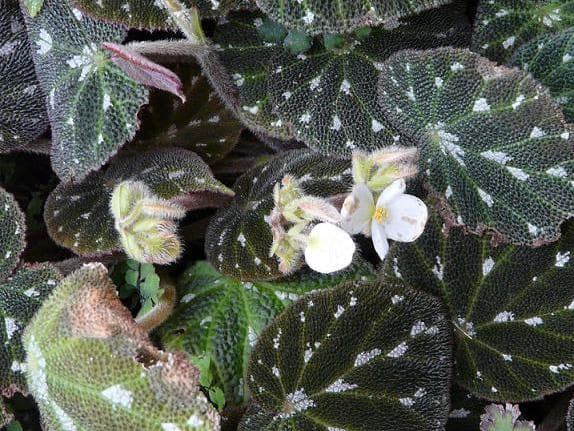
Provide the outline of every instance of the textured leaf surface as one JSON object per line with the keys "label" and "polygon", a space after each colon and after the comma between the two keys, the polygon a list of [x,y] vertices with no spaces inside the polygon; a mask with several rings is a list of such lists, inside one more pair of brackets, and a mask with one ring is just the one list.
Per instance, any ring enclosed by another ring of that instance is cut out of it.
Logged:
{"label": "textured leaf surface", "polygon": [[450,224],[464,225],[473,231],[494,230],[503,240],[518,244],[538,244],[555,240],[560,234],[559,225],[574,213],[574,134],[547,90],[526,74],[517,70],[500,67],[468,51],[445,48],[426,52],[402,51],[383,65],[380,84],[381,103],[398,129],[410,135],[420,148],[420,170],[426,173],[434,191],[442,196],[449,209],[448,220]]}
{"label": "textured leaf surface", "polygon": [[104,266],[100,264],[89,264],[64,279],[50,297],[44,303],[26,330],[23,338],[27,356],[27,379],[30,391],[39,405],[43,420],[51,430],[109,430],[113,429],[164,430],[219,430],[219,417],[199,389],[197,382],[197,371],[179,355],[158,351],[149,340],[146,333],[136,324],[128,310],[122,305]]}
{"label": "textured leaf surface", "polygon": [[[280,139],[290,139],[293,134],[291,128],[287,125],[282,123],[274,113],[267,93],[268,79],[268,64],[273,57],[280,54],[283,50],[281,46],[272,42],[265,43],[258,31],[258,27],[266,16],[260,13],[230,13],[228,21],[216,27],[213,40],[217,44],[221,61],[227,70],[226,79],[232,78],[232,86],[237,92],[237,100],[229,101],[234,107],[242,121],[249,127],[255,130]],[[216,81],[213,76],[214,84],[220,87],[231,84]]]}
{"label": "textured leaf surface", "polygon": [[570,122],[574,122],[574,27],[558,33],[539,37],[519,48],[510,61],[509,65],[520,67],[529,72],[539,81],[548,87],[555,100],[561,106],[566,118]]}
{"label": "textured leaf surface", "polygon": [[149,105],[143,108],[140,117],[142,121],[142,127],[136,136],[137,147],[176,146],[194,151],[210,163],[223,159],[236,145],[242,130],[242,126],[229,110],[223,105],[218,96],[211,87],[206,77],[201,74],[201,68],[194,64],[181,64],[172,68],[184,82],[184,92],[187,102],[183,103],[177,99],[165,93],[155,91],[151,93]]}
{"label": "textured leaf surface", "polygon": [[271,211],[274,205],[273,198],[273,187],[288,173],[302,180],[302,187],[308,194],[325,197],[347,192],[351,183],[350,160],[329,158],[307,150],[294,150],[281,154],[270,161],[249,171],[239,178],[234,187],[236,197],[230,206],[219,211],[214,217],[207,231],[205,247],[209,261],[217,270],[225,275],[244,281],[271,279],[282,276],[278,268],[278,263],[275,257],[269,257],[272,240],[270,227],[264,219]]}
{"label": "textured leaf surface", "polygon": [[378,24],[387,21],[395,21],[399,18],[411,15],[446,3],[450,0],[399,0],[390,2],[386,0],[362,0],[350,1],[328,0],[291,1],[275,0],[256,0],[260,8],[273,19],[290,28],[310,34],[329,33],[342,33],[350,31],[359,26]]}
{"label": "textured leaf surface", "polygon": [[44,132],[48,125],[47,113],[36,77],[25,26],[17,1],[11,0],[0,0],[0,135],[0,152],[9,151],[24,145]]}
{"label": "textured leaf surface", "polygon": [[248,398],[244,391],[244,376],[251,348],[261,332],[272,320],[278,314],[300,296],[315,290],[333,287],[342,282],[372,276],[372,269],[369,264],[362,262],[354,265],[347,271],[330,276],[321,276],[308,270],[293,276],[274,282],[243,282],[221,275],[208,262],[199,262],[188,269],[180,279],[178,292],[180,300],[170,319],[160,327],[160,336],[164,345],[172,350],[183,350],[192,355],[208,356],[215,365],[215,384],[223,388],[229,404],[240,404]]}
{"label": "textured leaf surface", "polygon": [[[73,0],[77,7],[96,18],[117,23],[130,28],[163,29],[175,29],[176,27],[163,7],[161,1],[153,0],[128,0],[120,2],[116,0]],[[230,10],[237,7],[242,2],[239,0],[182,0],[183,3],[190,7],[198,7],[201,17],[216,17],[225,15]]]}
{"label": "textured leaf surface", "polygon": [[[293,129],[295,136],[312,148],[325,153],[348,155],[353,148],[373,149],[399,142],[403,143],[399,133],[389,125],[378,103],[376,85],[381,63],[395,51],[409,47],[424,49],[450,44],[457,46],[466,44],[469,34],[468,22],[457,6],[450,6],[428,12],[407,20],[400,21],[391,30],[379,25],[366,40],[349,44],[340,51],[327,50],[320,41],[316,41],[313,48],[304,55],[293,55],[280,45],[264,40],[257,30],[262,20],[255,15],[236,20],[221,27],[214,38],[223,49],[220,53],[223,62],[232,76],[240,96],[240,114],[262,126],[266,132],[285,138],[290,133],[281,131]],[[249,36],[244,39],[245,31]]]}
{"label": "textured leaf surface", "polygon": [[449,325],[438,302],[422,293],[375,282],[371,283],[346,283],[339,287],[310,295],[292,305],[263,331],[253,351],[247,373],[248,383],[255,401],[261,408],[275,414],[273,422],[263,429],[316,430],[339,429],[428,431],[443,429],[448,414],[449,384],[451,354]]}
{"label": "textured leaf surface", "polygon": [[421,238],[412,244],[396,244],[388,259],[387,275],[401,278],[408,285],[425,290],[441,297],[448,306],[456,338],[456,380],[476,396],[497,401],[514,402],[541,398],[545,394],[557,392],[570,385],[574,378],[574,339],[571,332],[574,327],[574,267],[570,257],[574,250],[574,224],[567,225],[561,240],[550,245],[537,248],[509,246],[490,247],[489,238],[466,235],[458,228],[452,229],[446,238],[439,216],[434,214]]}
{"label": "textured leaf surface", "polygon": [[63,181],[70,178],[81,179],[104,164],[125,142],[133,137],[138,127],[136,115],[141,105],[147,102],[148,91],[123,73],[109,58],[109,54],[100,47],[101,42],[112,42],[121,43],[127,33],[111,24],[95,21],[68,5],[68,1],[47,0],[39,14],[33,18],[26,18],[36,70],[42,87],[47,97],[47,103],[53,137],[52,164],[54,170]]}
{"label": "textured leaf surface", "polygon": [[201,202],[196,200],[205,192],[223,196],[232,193],[225,186],[214,179],[206,164],[195,154],[187,150],[171,148],[153,151],[115,159],[105,173],[95,172],[79,183],[60,183],[47,199],[44,215],[49,234],[56,243],[84,256],[106,254],[120,249],[119,239],[114,227],[114,220],[109,210],[111,194],[115,185],[125,180],[142,181],[160,198],[176,200],[191,209],[198,206]]}
{"label": "textured leaf surface", "polygon": [[574,26],[574,0],[524,0],[519,2],[512,0],[480,0],[473,34],[472,49],[489,58],[500,63],[505,63],[517,48],[539,35],[550,33]]}
{"label": "textured leaf surface", "polygon": [[19,262],[20,256],[25,247],[25,218],[13,196],[5,191],[4,189],[0,188],[0,281],[8,278]]}
{"label": "textured leaf surface", "polygon": [[10,396],[15,391],[25,391],[25,354],[21,339],[25,327],[43,301],[61,279],[60,273],[54,268],[48,265],[37,265],[33,267],[25,267],[16,272],[8,281],[0,283],[0,392]]}
{"label": "textured leaf surface", "polygon": [[451,402],[450,411],[446,427],[446,431],[463,431],[478,430],[480,425],[481,417],[480,417],[484,411],[484,407],[489,403],[485,401],[477,399],[461,388],[457,385],[455,385],[451,390]]}

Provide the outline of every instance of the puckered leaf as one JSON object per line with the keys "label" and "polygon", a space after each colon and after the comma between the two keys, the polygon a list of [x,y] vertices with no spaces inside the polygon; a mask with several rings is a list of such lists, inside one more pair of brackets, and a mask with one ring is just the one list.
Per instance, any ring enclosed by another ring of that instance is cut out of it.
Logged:
{"label": "puckered leaf", "polygon": [[37,74],[47,98],[48,111],[53,134],[52,167],[62,180],[73,178],[77,180],[85,178],[88,173],[99,168],[128,140],[133,137],[138,127],[136,115],[140,107],[147,102],[147,90],[123,73],[109,58],[110,54],[101,48],[101,42],[121,42],[127,33],[111,24],[95,21],[69,5],[67,1],[47,0],[38,16],[26,19]]}
{"label": "puckered leaf", "polygon": [[25,327],[43,301],[61,279],[60,272],[50,265],[36,265],[28,267],[24,267],[18,271],[7,281],[0,283],[0,393],[10,396],[14,391],[26,391],[25,374],[25,355],[21,340],[21,337]]}
{"label": "puckered leaf", "polygon": [[451,229],[446,237],[439,215],[433,214],[422,237],[413,244],[395,244],[388,258],[387,276],[400,278],[408,285],[425,290],[441,297],[448,306],[455,334],[456,380],[476,396],[496,401],[514,402],[537,399],[548,393],[557,392],[570,385],[574,378],[574,339],[572,332],[574,325],[574,267],[570,258],[574,250],[574,225],[568,224],[560,241],[538,248],[507,246],[492,247],[488,237],[465,235],[460,228]]}
{"label": "puckered leaf", "polygon": [[369,150],[399,142],[407,144],[387,121],[377,99],[376,83],[381,63],[395,51],[409,47],[425,49],[449,44],[457,46],[467,44],[469,26],[459,6],[449,6],[397,22],[390,30],[381,25],[373,29],[369,37],[359,42],[349,42],[342,50],[327,50],[318,39],[311,50],[304,55],[293,55],[281,46],[281,42],[274,43],[264,39],[259,29],[264,24],[260,15],[241,16],[222,26],[215,32],[215,40],[221,48],[220,57],[233,79],[240,98],[238,110],[241,116],[273,136],[285,138],[293,133],[308,146],[324,153],[348,155],[354,147]]}
{"label": "puckered leaf", "polygon": [[[131,28],[160,29],[175,29],[176,27],[163,7],[161,0],[128,0],[120,2],[117,0],[72,0],[77,6],[77,7],[96,18],[116,23]],[[185,5],[189,7],[198,7],[201,17],[216,17],[225,15],[230,10],[239,7],[242,2],[241,0],[182,0]]]}
{"label": "puckered leaf", "polygon": [[493,60],[504,63],[509,59],[517,48],[539,35],[550,33],[574,26],[574,0],[525,0],[518,2],[511,0],[480,0],[473,34],[472,49]]}
{"label": "puckered leaf", "polygon": [[562,108],[566,118],[570,122],[574,122],[574,27],[558,33],[539,37],[524,45],[517,50],[510,61],[509,65],[520,67],[532,74],[536,79],[546,85],[554,98]]}
{"label": "puckered leaf", "polygon": [[118,234],[114,228],[114,220],[109,210],[111,193],[116,185],[125,180],[142,181],[160,198],[174,200],[190,209],[209,206],[218,200],[228,199],[232,192],[212,176],[208,167],[199,156],[187,150],[171,148],[147,152],[115,159],[105,173],[97,172],[91,174],[81,182],[73,183],[60,183],[48,197],[45,208],[44,217],[50,235],[56,243],[70,249],[80,255],[88,256],[104,254],[120,249]]}
{"label": "puckered leaf", "polygon": [[38,403],[43,420],[49,429],[58,430],[82,429],[99,430],[123,429],[152,430],[219,430],[219,416],[200,391],[197,383],[198,371],[179,355],[157,350],[120,301],[104,266],[100,264],[89,264],[64,279],[42,306],[26,329],[23,340],[26,351],[26,377],[30,391]]}
{"label": "puckered leaf", "polygon": [[450,328],[439,303],[425,294],[407,289],[399,289],[383,282],[347,283],[339,287],[312,294],[295,303],[273,321],[262,333],[252,353],[247,373],[247,381],[255,401],[260,408],[274,415],[262,430],[315,430],[338,429],[430,431],[444,429],[448,410],[451,351],[450,342]]}
{"label": "puckered leaf", "polygon": [[385,22],[395,22],[399,18],[411,15],[449,2],[451,0],[399,0],[391,2],[384,0],[360,0],[352,1],[326,0],[291,1],[275,0],[255,0],[260,8],[273,19],[292,29],[298,30],[309,34],[330,33],[344,33],[361,26],[379,24]]}
{"label": "puckered leaf", "polygon": [[174,350],[184,350],[191,355],[208,356],[215,365],[215,384],[223,388],[228,404],[240,404],[248,398],[244,390],[244,377],[250,350],[261,332],[272,320],[278,314],[298,297],[315,290],[333,287],[344,281],[372,276],[372,267],[361,261],[346,271],[330,276],[319,275],[309,270],[275,282],[243,282],[221,275],[208,262],[199,262],[187,270],[180,279],[178,292],[180,297],[179,303],[169,320],[160,326],[160,336],[164,345]]}
{"label": "puckered leaf", "polygon": [[25,247],[25,218],[13,196],[5,191],[4,189],[0,188],[0,281],[7,279],[19,262],[20,256]]}
{"label": "puckered leaf", "polygon": [[380,84],[381,102],[395,126],[416,141],[420,149],[420,170],[425,172],[434,191],[443,197],[448,224],[464,225],[472,231],[494,230],[502,240],[518,244],[534,245],[555,240],[560,234],[560,224],[574,214],[574,130],[565,123],[564,117],[546,89],[525,73],[494,64],[468,51],[445,48],[425,52],[405,51],[397,54],[383,65]]}
{"label": "puckered leaf", "polygon": [[244,281],[271,279],[281,276],[276,258],[268,256],[272,243],[272,236],[269,224],[265,220],[265,216],[269,215],[274,206],[273,195],[273,188],[287,173],[301,179],[303,189],[310,195],[325,197],[347,192],[351,184],[350,160],[330,158],[307,150],[293,150],[277,156],[264,165],[257,166],[239,178],[234,187],[236,197],[230,206],[219,211],[214,217],[207,231],[205,247],[209,261],[217,270],[225,275]]}
{"label": "puckered leaf", "polygon": [[0,0],[0,145],[0,152],[8,151],[16,149],[42,134],[48,126],[47,113],[36,77],[24,22],[17,2],[13,0]]}
{"label": "puckered leaf", "polygon": [[241,124],[225,106],[211,87],[206,77],[201,74],[201,68],[195,64],[180,64],[172,68],[183,81],[186,103],[182,103],[170,95],[163,92],[155,91],[151,93],[149,105],[143,108],[140,117],[142,121],[142,127],[136,136],[135,146],[140,147],[176,146],[188,149],[197,153],[210,163],[223,159],[237,144],[242,128]]}

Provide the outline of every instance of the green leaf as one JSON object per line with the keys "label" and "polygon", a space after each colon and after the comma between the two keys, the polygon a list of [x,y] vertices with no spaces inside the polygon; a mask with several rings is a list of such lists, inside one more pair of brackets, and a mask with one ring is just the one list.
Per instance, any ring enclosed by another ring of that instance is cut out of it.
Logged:
{"label": "green leaf", "polygon": [[202,355],[206,358],[210,358],[215,372],[213,385],[223,388],[227,402],[234,405],[241,404],[249,397],[244,391],[244,376],[251,347],[262,330],[278,314],[297,298],[307,293],[320,289],[327,289],[348,280],[355,280],[365,277],[372,278],[372,268],[364,262],[359,262],[346,271],[335,275],[328,276],[320,275],[309,270],[275,282],[243,282],[221,275],[208,262],[199,262],[189,268],[180,278],[178,292],[181,300],[171,316],[159,329],[160,337],[164,345],[175,350],[183,350],[192,355]]}
{"label": "green leaf", "polygon": [[113,218],[109,210],[111,194],[115,185],[125,180],[143,181],[160,198],[174,200],[189,209],[202,207],[214,203],[202,201],[202,197],[206,195],[217,203],[233,193],[213,177],[207,165],[195,154],[184,149],[169,148],[116,158],[105,172],[92,173],[84,181],[72,183],[60,183],[49,196],[46,202],[44,217],[50,235],[57,244],[70,249],[78,254],[87,256],[107,254],[120,249],[119,237],[114,227]]}
{"label": "green leaf", "polygon": [[472,50],[500,63],[506,63],[514,53],[517,48],[540,35],[556,32],[574,25],[574,0],[523,0],[519,2],[512,0],[480,0],[475,22],[472,41]]}
{"label": "green leaf", "polygon": [[516,244],[538,245],[558,239],[562,222],[574,214],[574,188],[572,184],[574,169],[574,129],[566,123],[561,112],[546,89],[525,73],[494,64],[468,51],[446,48],[428,51],[402,51],[383,64],[380,85],[381,104],[389,114],[390,121],[416,141],[420,149],[420,170],[426,174],[434,192],[442,197],[441,204],[445,209],[447,225],[463,225],[473,232],[481,232],[486,229],[494,231],[499,240]]}
{"label": "green leaf", "polygon": [[485,414],[481,416],[480,431],[535,431],[536,429],[533,422],[519,421],[518,419],[521,415],[521,413],[518,405],[514,405],[507,403],[505,406],[493,404],[486,406],[485,410]]}
{"label": "green leaf", "polygon": [[152,299],[155,303],[159,302],[159,298],[161,297],[162,290],[159,286],[160,282],[160,279],[158,275],[154,273],[147,276],[143,282],[140,286],[140,293],[143,297]]}
{"label": "green leaf", "polygon": [[[129,28],[141,28],[153,30],[158,29],[168,29],[173,30],[177,28],[169,18],[163,6],[161,1],[151,0],[127,0],[123,3],[116,0],[73,0],[77,7],[96,18],[101,19],[119,24]],[[239,6],[241,0],[223,0],[219,1],[203,0],[182,0],[187,6],[199,8],[200,14],[204,18],[223,16],[230,10]]]}
{"label": "green leaf", "polygon": [[446,431],[461,431],[478,430],[481,419],[480,417],[484,410],[484,407],[489,403],[483,400],[480,400],[472,396],[466,391],[462,389],[457,385],[453,385],[451,392],[451,402],[450,411],[446,427]]}
{"label": "green leaf", "polygon": [[48,126],[48,118],[36,77],[29,44],[23,19],[17,2],[12,0],[1,0],[0,5],[0,73],[0,112],[0,152],[5,152],[17,149],[24,146],[44,132]]}
{"label": "green leaf", "polygon": [[508,65],[520,67],[531,74],[539,81],[548,87],[555,101],[561,106],[566,118],[570,122],[574,122],[574,26],[558,33],[539,37],[524,45],[517,50]]}
{"label": "green leaf", "polygon": [[137,286],[139,279],[139,272],[135,270],[127,270],[125,276],[125,282],[132,286]]}
{"label": "green leaf", "polygon": [[224,393],[221,388],[217,387],[209,390],[209,397],[210,399],[215,405],[219,411],[222,411],[224,406],[225,406],[225,397]]}
{"label": "green leaf", "polygon": [[24,4],[27,12],[31,17],[35,17],[41,9],[43,5],[44,1],[45,0],[24,0]]}
{"label": "green leaf", "polygon": [[0,281],[5,280],[17,266],[21,255],[25,247],[25,234],[26,230],[25,217],[13,196],[0,187]]}
{"label": "green leaf", "polygon": [[347,193],[352,181],[350,170],[350,160],[330,158],[307,150],[294,150],[280,154],[265,164],[257,166],[240,177],[234,187],[236,195],[230,206],[220,210],[212,220],[206,234],[205,249],[209,262],[222,274],[245,281],[272,279],[282,276],[278,268],[278,260],[269,256],[272,240],[271,228],[264,219],[271,211],[274,205],[273,198],[273,188],[287,173],[302,179],[302,187],[308,194],[325,197],[343,193]]}
{"label": "green leaf", "polygon": [[438,302],[425,294],[379,282],[365,283],[347,283],[339,287],[312,294],[298,301],[272,322],[262,333],[252,353],[247,373],[249,387],[259,408],[273,415],[265,426],[256,428],[246,426],[242,429],[283,430],[313,430],[338,429],[431,431],[443,429],[448,415],[451,356],[450,328]]}
{"label": "green leaf", "polygon": [[53,267],[49,265],[26,266],[19,270],[8,280],[0,282],[0,392],[8,396],[17,391],[26,391],[25,373],[25,355],[21,340],[21,337],[25,327],[43,301],[61,279],[60,273]]}
{"label": "green leaf", "polygon": [[354,40],[347,41],[344,50],[327,50],[318,39],[311,50],[302,55],[294,55],[277,43],[269,42],[258,29],[263,23],[261,16],[255,14],[238,18],[232,16],[229,23],[217,28],[213,39],[221,48],[219,55],[232,78],[239,97],[237,109],[242,118],[246,118],[248,126],[284,140],[293,134],[311,148],[327,154],[349,155],[354,148],[371,150],[396,143],[408,144],[388,122],[378,102],[376,86],[381,63],[394,52],[408,47],[424,49],[449,44],[461,46],[467,43],[469,26],[459,6],[448,6],[399,22],[397,28],[387,29],[383,26],[375,28],[367,38],[359,43]]}
{"label": "green leaf", "polygon": [[455,335],[455,377],[459,384],[478,397],[495,401],[514,402],[538,399],[547,394],[560,391],[571,384],[574,378],[574,338],[572,334],[574,326],[574,267],[570,259],[574,249],[574,224],[568,224],[560,241],[539,248],[519,247],[511,245],[493,247],[488,236],[465,235],[462,228],[454,228],[445,233],[439,216],[433,212],[422,236],[413,244],[395,243],[387,260],[387,276],[403,279],[406,284],[437,295],[447,304]]}
{"label": "green leaf", "polygon": [[14,421],[7,425],[6,430],[7,431],[23,431],[23,429],[21,425],[18,421]]}
{"label": "green leaf", "polygon": [[436,7],[442,4],[448,3],[449,0],[399,0],[391,2],[384,0],[358,0],[354,1],[324,0],[308,0],[304,2],[276,0],[258,0],[257,3],[262,10],[273,19],[291,29],[295,29],[312,35],[323,33],[342,33],[351,31],[361,26],[378,24],[395,21],[399,18],[416,14],[422,11]]}
{"label": "green leaf", "polygon": [[212,89],[206,77],[201,74],[201,68],[195,64],[180,64],[172,67],[184,84],[184,94],[188,102],[184,103],[165,92],[155,91],[151,92],[149,105],[143,108],[140,115],[143,124],[136,137],[136,141],[129,147],[140,148],[151,148],[175,146],[191,150],[197,153],[210,164],[224,158],[236,145],[242,130],[242,126],[232,113],[225,106],[217,95]]}
{"label": "green leaf", "polygon": [[53,293],[44,303],[26,330],[23,340],[27,355],[27,379],[30,391],[37,401],[45,426],[52,430],[91,429],[135,429],[139,430],[180,429],[204,431],[219,430],[219,416],[197,386],[197,371],[179,355],[156,350],[144,330],[137,326],[128,310],[123,307],[117,298],[116,289],[109,278],[104,265],[93,263],[84,266],[64,279]]}
{"label": "green leaf", "polygon": [[147,102],[148,91],[123,73],[109,58],[110,54],[100,47],[101,42],[121,43],[127,33],[115,26],[84,16],[76,9],[70,7],[68,1],[46,0],[42,11],[35,17],[26,19],[37,74],[47,99],[47,103],[53,137],[52,164],[54,171],[64,180],[73,178],[77,181],[85,178],[89,172],[97,169],[119,150],[122,145],[133,137],[138,127],[137,113],[140,107]]}

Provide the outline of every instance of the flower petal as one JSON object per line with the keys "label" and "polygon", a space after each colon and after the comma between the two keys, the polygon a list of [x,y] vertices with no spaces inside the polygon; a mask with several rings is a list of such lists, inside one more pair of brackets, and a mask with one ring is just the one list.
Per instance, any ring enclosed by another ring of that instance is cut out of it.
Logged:
{"label": "flower petal", "polygon": [[397,197],[386,206],[390,217],[382,224],[388,238],[402,242],[411,242],[416,240],[423,232],[428,218],[428,210],[426,204],[416,196],[405,194]]}
{"label": "flower petal", "polygon": [[351,264],[356,247],[350,235],[339,227],[329,223],[320,223],[313,227],[308,237],[307,246],[305,250],[305,260],[309,267],[315,271],[322,273],[329,273],[341,270]]}
{"label": "flower petal", "polygon": [[399,196],[405,192],[406,186],[405,180],[401,178],[401,179],[396,180],[383,190],[378,199],[376,206],[379,207],[387,207],[389,203]]}
{"label": "flower petal", "polygon": [[362,232],[367,227],[371,220],[373,209],[374,199],[371,191],[364,183],[354,185],[352,192],[345,200],[341,209],[341,224],[342,228],[353,235]]}
{"label": "flower petal", "polygon": [[384,259],[389,250],[389,245],[385,231],[384,226],[374,221],[373,221],[371,226],[372,230],[372,239],[374,247],[381,260],[385,260]]}

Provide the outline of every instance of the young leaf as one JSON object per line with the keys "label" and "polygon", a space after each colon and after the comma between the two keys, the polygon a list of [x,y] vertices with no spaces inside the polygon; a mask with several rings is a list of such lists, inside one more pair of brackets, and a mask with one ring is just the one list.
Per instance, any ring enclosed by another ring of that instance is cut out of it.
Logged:
{"label": "young leaf", "polygon": [[493,404],[487,405],[485,409],[486,413],[481,416],[480,431],[535,431],[536,429],[533,422],[518,420],[521,415],[521,413],[518,405],[514,405],[507,403],[505,406]]}
{"label": "young leaf", "polygon": [[[152,30],[161,29],[172,30],[177,28],[169,17],[163,6],[163,2],[155,0],[127,0],[123,2],[119,2],[116,0],[73,0],[77,7],[96,18],[116,23],[129,28],[140,28]],[[219,1],[207,0],[182,0],[187,6],[199,8],[201,17],[214,17],[223,16],[230,10],[239,6],[241,0],[223,0]]]}
{"label": "young leaf", "polygon": [[447,304],[455,335],[455,379],[475,396],[495,401],[512,402],[538,399],[547,394],[560,391],[571,384],[574,378],[574,339],[571,334],[574,323],[574,267],[570,261],[574,248],[574,225],[568,224],[560,241],[539,248],[519,247],[511,245],[492,247],[490,238],[464,234],[462,229],[454,228],[445,233],[439,216],[434,213],[427,224],[424,234],[414,244],[396,243],[387,259],[386,275],[404,280],[406,284],[437,295]]}
{"label": "young leaf", "polygon": [[25,217],[13,196],[5,191],[4,189],[0,188],[0,281],[7,279],[18,264],[21,254],[24,250],[25,246],[25,234],[26,230]]}
{"label": "young leaf", "polygon": [[209,262],[222,274],[244,281],[272,279],[283,275],[278,268],[278,261],[273,257],[269,257],[272,241],[271,226],[264,220],[274,207],[273,188],[287,173],[301,179],[304,190],[311,195],[326,197],[347,192],[351,184],[350,160],[329,158],[307,150],[294,150],[282,153],[265,164],[257,166],[239,178],[234,187],[236,197],[229,207],[220,210],[213,218],[206,234],[205,249]]}
{"label": "young leaf", "polygon": [[48,128],[48,120],[46,110],[36,77],[29,44],[24,22],[17,2],[12,0],[0,0],[0,145],[0,152],[5,152],[17,149],[25,145],[43,133]]}
{"label": "young leaf", "polygon": [[[395,51],[409,47],[424,49],[441,46],[447,43],[457,46],[467,44],[469,26],[459,6],[449,6],[422,14],[407,20],[401,20],[396,28],[387,29],[383,26],[375,27],[368,37],[360,42],[350,41],[341,50],[328,50],[317,40],[311,50],[303,55],[294,55],[281,47],[281,42],[274,43],[264,39],[264,33],[258,29],[266,24],[256,15],[224,25],[216,31],[214,38],[221,48],[220,56],[232,77],[240,98],[239,115],[252,120],[266,132],[285,139],[291,133],[281,133],[285,128],[292,129],[296,137],[312,148],[327,154],[349,155],[354,148],[370,150],[398,142],[407,143],[388,122],[378,103],[376,85],[381,63]],[[247,32],[248,39],[243,38]]]}
{"label": "young leaf", "polygon": [[134,136],[138,126],[137,113],[140,107],[147,102],[148,91],[123,73],[110,59],[109,53],[101,48],[101,42],[121,42],[127,33],[113,25],[94,20],[69,5],[69,1],[46,0],[41,12],[35,18],[26,18],[37,75],[47,98],[48,111],[52,128],[53,143],[52,150],[52,165],[59,178],[81,180],[90,172],[99,168],[128,140]]}
{"label": "young leaf", "polygon": [[238,141],[242,130],[242,126],[232,113],[226,108],[217,95],[212,89],[206,77],[202,75],[200,67],[196,64],[178,64],[172,69],[182,79],[184,86],[184,94],[187,101],[183,103],[165,92],[151,91],[149,105],[143,108],[140,114],[142,125],[136,136],[135,141],[130,147],[135,148],[153,148],[171,146],[176,146],[194,151],[211,164],[224,158],[234,148]]}
{"label": "young leaf", "polygon": [[574,171],[574,129],[567,125],[560,110],[546,89],[525,73],[494,64],[468,51],[445,48],[428,51],[402,51],[391,58],[382,67],[380,86],[380,99],[392,123],[416,142],[420,149],[420,170],[426,174],[434,192],[442,197],[442,205],[446,207],[447,224],[465,225],[471,231],[480,232],[486,229],[496,232],[500,240],[520,244],[537,245],[558,239],[561,223],[574,214],[574,189],[571,183]]}
{"label": "young leaf", "polygon": [[183,274],[179,282],[179,291],[180,301],[170,318],[160,328],[160,338],[165,346],[174,350],[183,350],[192,355],[204,355],[215,364],[214,384],[223,388],[227,402],[233,405],[241,404],[249,397],[244,391],[244,376],[250,351],[260,333],[271,321],[278,314],[297,298],[312,291],[334,287],[344,281],[372,277],[372,269],[369,264],[361,261],[344,272],[328,276],[321,276],[309,270],[274,282],[243,282],[221,275],[207,262],[196,263]]}
{"label": "young leaf", "polygon": [[116,290],[102,264],[91,263],[66,277],[50,297],[44,303],[26,330],[23,338],[27,356],[26,375],[29,387],[39,406],[43,421],[49,429],[59,430],[82,429],[123,429],[156,430],[194,429],[200,431],[219,430],[219,416],[200,391],[197,382],[197,370],[179,355],[157,350],[142,329],[136,325],[128,310],[118,300]]}
{"label": "young leaf", "polygon": [[393,22],[400,18],[418,13],[446,3],[450,0],[400,0],[391,2],[384,0],[360,0],[343,2],[336,0],[310,0],[303,2],[285,2],[281,0],[256,0],[259,7],[273,19],[291,29],[295,29],[312,35],[324,33],[333,34],[348,32],[358,27],[379,24],[386,22]]}
{"label": "young leaf", "polygon": [[20,340],[25,327],[43,301],[62,278],[60,274],[54,267],[47,265],[36,265],[23,268],[16,272],[9,280],[0,282],[0,393],[9,396],[16,391],[26,391],[24,371],[26,370],[24,349]]}
{"label": "young leaf", "polygon": [[560,32],[539,37],[520,47],[509,62],[510,65],[520,67],[531,74],[538,80],[548,87],[556,102],[561,106],[565,116],[569,122],[574,122],[574,26]]}
{"label": "young leaf", "polygon": [[544,1],[532,0],[524,0],[517,2],[510,0],[480,0],[474,27],[472,42],[472,50],[500,63],[505,63],[512,55],[517,48],[540,35],[556,32],[574,25],[574,2],[570,0],[548,0]]}
{"label": "young leaf", "polygon": [[407,289],[399,289],[383,282],[366,283],[346,283],[339,287],[309,295],[295,303],[273,321],[262,333],[252,353],[247,373],[247,380],[255,401],[261,410],[274,415],[264,428],[245,427],[242,429],[291,430],[359,429],[366,430],[443,430],[448,415],[451,356],[449,326],[438,302],[425,294]]}
{"label": "young leaf", "polygon": [[160,198],[171,200],[190,209],[208,206],[217,206],[219,202],[228,200],[232,192],[212,176],[207,166],[195,153],[181,149],[171,148],[147,152],[115,159],[106,171],[93,173],[80,183],[60,183],[49,196],[46,202],[44,217],[50,235],[55,242],[83,256],[106,254],[120,249],[118,234],[114,228],[114,221],[110,211],[110,196],[115,186],[124,180],[142,181]]}

